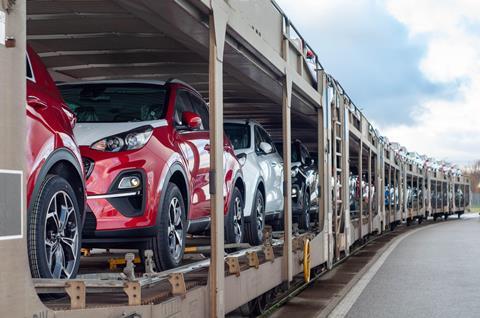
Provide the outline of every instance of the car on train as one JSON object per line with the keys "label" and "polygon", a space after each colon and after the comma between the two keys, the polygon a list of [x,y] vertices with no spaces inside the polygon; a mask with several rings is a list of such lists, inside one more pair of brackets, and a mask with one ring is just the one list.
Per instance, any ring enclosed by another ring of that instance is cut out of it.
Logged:
{"label": "car on train", "polygon": [[77,118],[66,105],[55,84],[39,57],[30,46],[27,46],[26,59],[26,160],[28,221],[27,242],[31,273],[33,278],[44,278],[69,279],[75,277],[79,269],[81,244],[85,202],[84,173],[79,149],[74,138],[73,130]]}
{"label": "car on train", "polygon": [[253,245],[257,245],[261,243],[263,238],[263,230],[267,222],[274,224],[284,224],[280,221],[283,215],[283,161],[281,156],[275,146],[269,133],[256,121],[245,119],[239,119],[233,120],[229,119],[224,121],[224,129],[231,141],[236,155],[245,155],[245,163],[242,168],[245,176],[246,196],[244,213],[245,219],[245,227],[246,241]]}
{"label": "car on train", "polygon": [[[84,247],[124,247],[153,250],[157,271],[177,267],[183,259],[187,233],[205,233],[210,227],[210,153],[209,110],[201,95],[192,87],[178,80],[160,81],[138,80],[115,80],[111,81],[90,81],[64,84],[59,86],[64,98],[79,120],[75,132],[85,165],[88,209],[84,235]],[[241,167],[228,138],[224,138],[224,187],[225,239],[227,243],[241,243],[244,238],[244,222],[245,188]]]}
{"label": "car on train", "polygon": [[[318,183],[319,183],[317,166],[308,149],[300,140],[295,140],[291,145],[291,155],[292,199],[292,216],[295,222],[297,222],[300,229],[306,230],[310,230],[311,226],[311,208],[318,203]],[[276,143],[276,147],[282,155],[283,143]]]}

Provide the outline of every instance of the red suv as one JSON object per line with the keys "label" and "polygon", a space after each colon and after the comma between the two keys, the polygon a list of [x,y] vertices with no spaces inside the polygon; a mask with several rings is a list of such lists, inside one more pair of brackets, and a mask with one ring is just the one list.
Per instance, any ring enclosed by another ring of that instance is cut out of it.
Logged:
{"label": "red suv", "polygon": [[27,192],[28,214],[28,230],[27,237],[30,266],[33,278],[73,278],[77,274],[80,259],[81,233],[85,202],[84,179],[80,153],[73,136],[73,127],[75,123],[75,116],[64,102],[57,88],[40,59],[28,46],[26,63],[27,67],[27,103],[26,107],[27,119]]}
{"label": "red suv", "polygon": [[[86,247],[152,248],[154,252],[157,269],[166,269],[178,266],[182,261],[187,233],[203,233],[209,229],[210,219],[210,157],[208,108],[198,92],[188,85],[176,80],[164,81],[103,81],[72,83],[59,86],[61,93],[78,118],[75,133],[85,165],[88,208],[83,243]],[[225,136],[224,155],[225,240],[230,243],[241,243],[243,236],[244,184],[240,166],[229,140]]]}

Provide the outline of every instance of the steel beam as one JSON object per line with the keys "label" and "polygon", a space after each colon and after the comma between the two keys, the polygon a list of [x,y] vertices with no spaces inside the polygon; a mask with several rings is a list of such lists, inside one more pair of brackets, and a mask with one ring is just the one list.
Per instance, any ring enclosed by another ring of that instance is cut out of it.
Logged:
{"label": "steel beam", "polygon": [[325,78],[325,74],[323,70],[318,70],[317,73],[318,91],[320,95],[320,103],[319,101],[320,108],[317,109],[317,169],[319,178],[318,187],[319,198],[318,201],[318,223],[321,231],[325,231],[325,223],[326,212],[328,208],[327,205],[326,194],[328,187],[327,178],[325,177],[326,169],[326,126],[324,122],[325,117],[324,113],[325,109],[325,104],[323,103],[324,93],[326,87]]}
{"label": "steel beam", "polygon": [[359,239],[361,240],[363,237],[363,190],[362,186],[363,178],[363,142],[361,137],[360,140],[360,146],[358,158],[359,183],[360,190],[359,193],[359,209],[360,207],[359,214]]}
{"label": "steel beam", "polygon": [[[25,55],[26,49],[26,1],[17,1],[8,12],[3,10],[2,4],[6,6],[7,1],[0,1],[0,10],[5,16],[5,37],[14,41],[13,46],[8,48],[0,43],[0,102],[1,106],[0,119],[0,147],[2,151],[0,155],[0,169],[4,174],[6,169],[25,173],[26,111],[25,105],[26,101]],[[24,194],[19,203],[22,207],[22,218],[23,234],[13,237],[0,237],[0,253],[2,257],[0,264],[0,317],[31,317],[33,313],[43,314],[46,318],[48,312],[39,300],[32,286],[30,271],[26,248],[27,213],[26,212],[25,185],[22,181],[23,192],[21,188],[15,189]],[[0,206],[8,208],[5,198],[4,193],[0,193]],[[18,211],[5,210],[6,214]]]}
{"label": "steel beam", "polygon": [[349,116],[349,112],[350,100],[344,96],[343,110],[344,116],[343,124],[344,124],[343,130],[342,155],[342,170],[343,176],[342,180],[343,204],[345,225],[344,229],[345,237],[345,255],[347,256],[351,253],[349,248],[352,242],[350,227],[351,225],[350,212],[349,189],[349,183],[350,167],[349,163],[350,159],[349,152],[349,133],[350,129]]}
{"label": "steel beam", "polygon": [[209,31],[209,90],[210,112],[209,122],[210,128],[210,143],[211,147],[210,158],[210,178],[211,210],[211,245],[212,249],[209,275],[210,317],[223,317],[225,313],[224,287],[225,281],[224,240],[224,209],[223,186],[223,68],[223,58],[226,29],[228,18],[227,14],[218,6],[216,1],[212,1],[212,11],[209,22],[210,26]]}
{"label": "steel beam", "polygon": [[283,139],[284,181],[283,187],[284,203],[284,241],[283,256],[284,254],[283,275],[284,281],[289,282],[293,279],[292,263],[293,265],[292,244],[292,211],[291,188],[291,109],[292,83],[287,71],[284,81],[283,90],[282,116],[283,128]]}
{"label": "steel beam", "polygon": [[373,227],[373,223],[372,225],[373,220],[372,197],[372,151],[370,147],[368,150],[368,184],[367,182],[368,188],[368,215],[369,227],[368,225],[369,230],[369,234],[372,233]]}
{"label": "steel beam", "polygon": [[325,120],[326,126],[325,130],[326,138],[325,142],[326,146],[325,153],[326,155],[327,167],[325,175],[325,192],[326,200],[325,204],[326,208],[325,212],[327,216],[326,221],[326,235],[325,237],[328,243],[327,268],[330,269],[333,267],[334,250],[333,239],[333,207],[335,195],[331,192],[335,184],[331,182],[334,175],[332,168],[332,129],[334,129],[332,126],[332,105],[336,92],[335,92],[333,83],[331,78],[328,78],[326,85],[327,85],[325,108]]}
{"label": "steel beam", "polygon": [[292,212],[291,189],[291,112],[292,90],[292,85],[291,71],[288,67],[290,46],[289,38],[290,26],[287,22],[285,26],[282,42],[282,57],[286,65],[284,72],[282,102],[282,124],[283,132],[282,136],[283,148],[283,162],[284,160],[283,173],[284,178],[283,185],[284,207],[283,217],[284,225],[284,240],[283,253],[282,278],[288,285],[293,278],[292,230]]}

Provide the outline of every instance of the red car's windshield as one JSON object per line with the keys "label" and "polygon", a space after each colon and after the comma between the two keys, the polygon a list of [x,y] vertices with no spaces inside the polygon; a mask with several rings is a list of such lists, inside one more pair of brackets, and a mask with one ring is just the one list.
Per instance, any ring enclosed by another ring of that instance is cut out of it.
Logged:
{"label": "red car's windshield", "polygon": [[98,84],[81,84],[63,85],[59,87],[62,95],[68,105],[76,115],[79,122],[130,122],[149,121],[161,119],[165,116],[167,89],[161,85],[136,83],[119,84],[115,83],[100,83]]}

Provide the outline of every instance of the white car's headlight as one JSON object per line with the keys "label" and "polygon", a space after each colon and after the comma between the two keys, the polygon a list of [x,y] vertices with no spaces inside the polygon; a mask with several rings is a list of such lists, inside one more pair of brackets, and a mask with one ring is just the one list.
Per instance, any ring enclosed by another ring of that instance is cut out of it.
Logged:
{"label": "white car's headlight", "polygon": [[144,126],[131,131],[108,137],[100,140],[91,145],[91,149],[107,152],[117,152],[121,151],[134,150],[142,148],[148,142],[151,137],[154,129],[150,126]]}

